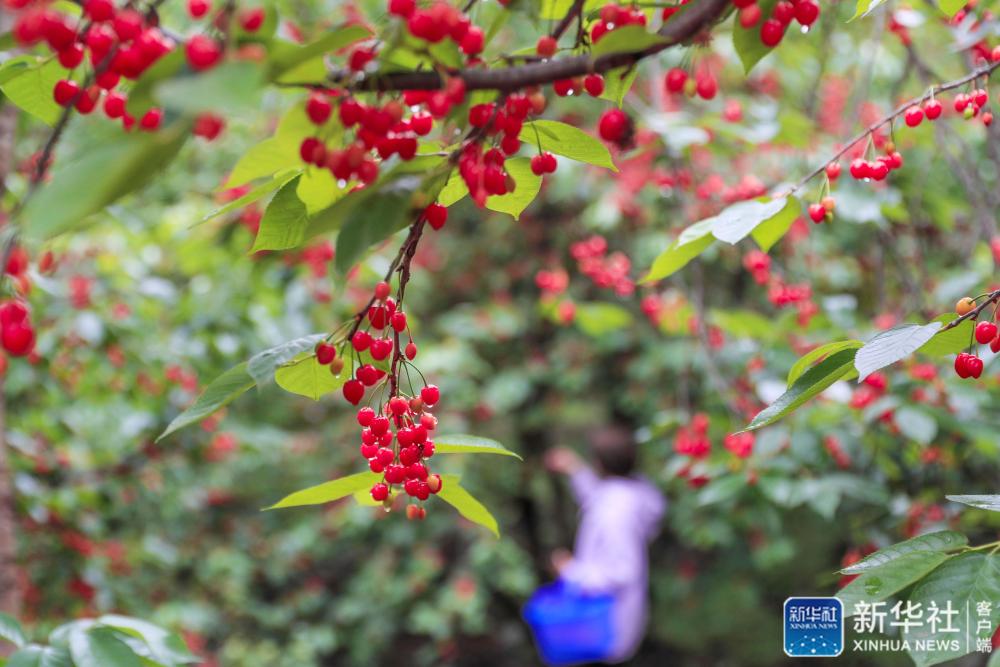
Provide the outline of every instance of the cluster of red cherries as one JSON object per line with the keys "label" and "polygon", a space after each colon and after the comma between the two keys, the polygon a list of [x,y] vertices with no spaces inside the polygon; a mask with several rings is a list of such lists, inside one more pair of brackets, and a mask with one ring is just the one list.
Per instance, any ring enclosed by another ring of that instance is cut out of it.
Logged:
{"label": "cluster of red cherries", "polygon": [[691,78],[685,68],[675,67],[667,71],[664,80],[665,89],[669,94],[684,94],[690,97],[696,95],[705,100],[712,100],[718,94],[718,81],[710,69],[706,67],[699,68]]}
{"label": "cluster of red cherries", "polygon": [[34,350],[36,336],[30,317],[30,312],[26,304],[18,298],[0,302],[0,347],[9,354],[17,357],[29,355]]}
{"label": "cluster of red cherries", "polygon": [[[973,337],[979,345],[988,345],[993,353],[1000,352],[1000,327],[993,321],[983,320],[976,323],[973,333]],[[955,373],[962,379],[973,378],[977,379],[981,376],[984,366],[984,361],[978,356],[970,352],[962,352],[957,355],[954,364]],[[965,316],[976,309],[976,301],[969,297],[964,297],[957,302],[955,310],[958,315]]]}
{"label": "cluster of red cherries", "polygon": [[[770,48],[777,46],[782,40],[787,29],[793,20],[799,23],[806,32],[820,16],[820,4],[815,0],[780,0],[773,7],[770,18],[763,21],[760,28],[760,42]],[[763,15],[761,9],[756,0],[733,0],[733,4],[739,11],[739,21],[741,26],[746,29],[752,28],[760,22]]]}
{"label": "cluster of red cherries", "polygon": [[635,284],[629,275],[631,271],[631,261],[625,254],[617,251],[607,255],[608,248],[606,239],[598,234],[587,239],[573,243],[570,248],[570,254],[577,262],[579,270],[593,282],[598,288],[614,290],[618,296],[629,296],[635,292]]}
{"label": "cluster of red cherries", "polygon": [[388,9],[390,14],[406,20],[408,32],[414,37],[432,43],[438,43],[450,38],[466,56],[473,58],[481,52],[485,44],[485,32],[480,28],[472,24],[466,15],[448,3],[438,0],[425,9],[417,7],[416,0],[389,0]]}

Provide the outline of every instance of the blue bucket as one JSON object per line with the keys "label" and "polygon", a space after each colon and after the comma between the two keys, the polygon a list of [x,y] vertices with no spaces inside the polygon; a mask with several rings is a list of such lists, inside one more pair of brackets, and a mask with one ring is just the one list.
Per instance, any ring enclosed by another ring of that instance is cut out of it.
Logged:
{"label": "blue bucket", "polygon": [[586,594],[577,587],[562,580],[540,587],[523,608],[523,616],[533,632],[540,655],[547,665],[568,665],[605,660],[610,656],[614,646],[612,620],[613,596],[605,594]]}

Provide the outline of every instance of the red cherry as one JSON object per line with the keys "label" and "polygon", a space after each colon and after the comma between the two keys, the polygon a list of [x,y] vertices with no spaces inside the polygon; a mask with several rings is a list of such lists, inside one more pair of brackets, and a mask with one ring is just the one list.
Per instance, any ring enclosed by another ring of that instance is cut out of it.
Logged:
{"label": "red cherry", "polygon": [[431,494],[437,494],[441,489],[443,485],[443,481],[439,474],[434,473],[428,476],[426,480],[429,489]]}
{"label": "red cherry", "polygon": [[767,47],[772,48],[779,44],[783,37],[785,29],[785,24],[774,18],[767,20],[762,24],[760,32],[760,40]]}
{"label": "red cherry", "polygon": [[448,210],[445,206],[435,203],[428,206],[424,212],[424,216],[432,228],[439,231],[446,223],[448,215]]}
{"label": "red cherry", "polygon": [[23,322],[21,323],[13,323],[3,326],[0,336],[0,344],[13,356],[24,356],[30,353],[34,347],[35,339],[35,334],[33,328],[29,325]]}
{"label": "red cherry", "polygon": [[131,9],[123,9],[116,14],[113,20],[112,27],[119,39],[126,42],[135,39],[141,33],[143,25],[143,16],[138,12]]}
{"label": "red cherry", "polygon": [[61,106],[66,106],[80,93],[80,86],[75,81],[63,79],[57,82],[53,90],[53,95],[55,102]]}
{"label": "red cherry", "polygon": [[343,387],[343,395],[347,401],[355,405],[359,403],[363,397],[365,392],[365,388],[361,381],[353,379],[346,382]]}
{"label": "red cherry", "polygon": [[391,339],[385,338],[380,338],[372,341],[369,351],[373,359],[380,361],[386,359],[391,354],[393,347],[393,343]]}
{"label": "red cherry", "polygon": [[536,175],[540,176],[546,173],[545,165],[545,161],[541,154],[539,154],[532,157],[530,163],[531,171]]}
{"label": "red cherry", "polygon": [[463,53],[469,56],[473,56],[478,54],[484,49],[485,35],[481,28],[477,26],[470,26],[460,42],[460,48]]}
{"label": "red cherry", "polygon": [[775,5],[772,11],[772,18],[780,23],[784,27],[788,27],[787,26],[795,16],[795,6],[787,0],[780,0]]}
{"label": "red cherry", "polygon": [[598,129],[600,137],[608,142],[615,143],[620,143],[629,134],[631,126],[631,120],[623,110],[614,108],[604,112],[600,119]]}
{"label": "red cherry", "polygon": [[990,342],[990,348],[992,352],[996,353],[1000,352],[1000,334]]}
{"label": "red cherry", "polygon": [[258,7],[243,11],[240,15],[240,24],[243,30],[248,33],[253,33],[259,30],[263,24],[266,16],[266,11],[262,8]]}
{"label": "red cherry", "polygon": [[201,34],[197,34],[190,38],[185,47],[185,51],[188,63],[193,70],[197,71],[201,71],[209,69],[217,64],[222,58],[222,48],[218,42],[208,36]]}
{"label": "red cherry", "polygon": [[390,320],[392,328],[397,332],[401,332],[405,330],[407,326],[407,318],[404,312],[398,311],[391,316]]}
{"label": "red cherry", "polygon": [[380,502],[385,501],[389,495],[389,487],[383,483],[376,483],[371,489],[370,493],[373,500]]}
{"label": "red cherry", "polygon": [[420,452],[418,448],[413,446],[408,446],[400,449],[399,454],[400,463],[407,466],[417,461],[420,456]]}
{"label": "red cherry", "polygon": [[809,204],[808,211],[809,216],[814,223],[820,223],[825,219],[827,211],[823,205],[819,203]]}
{"label": "red cherry", "polygon": [[429,406],[434,406],[438,401],[440,397],[440,389],[435,385],[426,385],[421,391],[421,399]]}
{"label": "red cherry", "polygon": [[922,122],[924,115],[923,109],[915,105],[907,109],[904,114],[904,121],[908,127],[916,127]]}
{"label": "red cherry", "polygon": [[384,306],[374,305],[368,309],[367,318],[374,329],[381,330],[386,326],[387,315],[387,311]]}
{"label": "red cherry", "polygon": [[668,92],[674,93],[678,93],[682,92],[688,77],[687,72],[680,68],[675,67],[668,71],[665,78],[665,84]]}
{"label": "red cherry", "polygon": [[315,346],[315,351],[317,362],[322,365],[330,364],[336,356],[336,348],[333,346],[325,342],[320,342]]}
{"label": "red cherry", "polygon": [[306,104],[305,111],[311,122],[317,125],[323,125],[329,118],[332,112],[332,106],[327,96],[320,92],[313,92],[310,96]]}
{"label": "red cherry", "polygon": [[370,407],[362,407],[357,413],[357,422],[364,427],[370,426],[375,416],[374,410]]}
{"label": "red cherry", "polygon": [[[425,520],[426,514],[426,509],[417,505],[409,504],[411,505],[407,505],[406,515],[408,520],[415,521]],[[411,496],[418,496],[420,491],[415,491],[414,493],[410,493]]]}
{"label": "red cherry", "polygon": [[749,29],[755,26],[760,20],[762,16],[762,11],[759,5],[754,3],[740,10],[739,15],[739,21],[741,26],[745,29]]}
{"label": "red cherry", "polygon": [[389,297],[391,293],[391,287],[387,281],[381,281],[376,284],[374,291],[375,298],[380,301],[383,301]]}
{"label": "red cherry", "polygon": [[85,115],[92,112],[100,99],[101,93],[100,89],[95,86],[91,86],[84,91],[84,93],[76,98],[75,107],[78,112]]}
{"label": "red cherry", "polygon": [[352,347],[358,352],[362,352],[366,350],[370,347],[372,340],[372,336],[365,331],[360,330],[355,332],[351,339]]}
{"label": "red cherry", "polygon": [[115,16],[115,7],[111,0],[87,0],[84,5],[84,14],[95,22],[102,22],[110,20]]}
{"label": "red cherry", "polygon": [[139,123],[141,129],[148,131],[154,131],[159,127],[162,121],[163,113],[162,109],[154,108],[146,112],[140,120]]}
{"label": "red cherry", "polygon": [[840,176],[841,172],[841,164],[837,162],[833,162],[828,164],[826,168],[826,174],[829,180],[834,181]]}
{"label": "red cherry", "polygon": [[409,411],[409,402],[405,399],[397,396],[390,399],[389,404],[390,411],[397,416],[401,416],[405,414]]}
{"label": "red cherry", "polygon": [[58,53],[58,62],[65,68],[71,70],[76,68],[84,60],[84,48],[80,43],[75,43]]}
{"label": "red cherry", "polygon": [[998,328],[995,323],[988,321],[981,321],[975,326],[974,334],[976,341],[981,344],[986,344],[992,341],[997,336]]}
{"label": "red cherry", "polygon": [[[365,386],[372,386],[377,383],[379,376],[378,370],[370,364],[366,364],[357,369],[356,375],[357,379]],[[378,423],[378,417],[373,424]]]}
{"label": "red cherry", "polygon": [[416,344],[411,341],[407,345],[404,350],[404,353],[407,359],[412,361],[417,355],[418,350]]}
{"label": "red cherry", "polygon": [[416,4],[415,0],[389,0],[388,8],[388,12],[392,15],[404,18],[411,16],[416,8]]}
{"label": "red cherry", "polygon": [[548,35],[542,35],[539,39],[536,45],[536,53],[543,58],[548,58],[554,55],[558,47],[556,39]]}
{"label": "red cherry", "polygon": [[966,368],[969,375],[973,378],[978,379],[981,375],[984,365],[983,360],[975,355],[969,355],[966,359]]}
{"label": "red cherry", "polygon": [[385,480],[391,484],[398,484],[404,482],[405,478],[405,470],[404,466],[396,464],[391,465],[387,465],[385,469]]}
{"label": "red cherry", "polygon": [[962,112],[970,105],[971,99],[969,95],[963,93],[959,93],[954,99],[953,104],[955,111]]}
{"label": "red cherry", "polygon": [[871,177],[871,175],[868,162],[862,158],[855,158],[850,165],[849,170],[853,178],[860,180],[862,179]]}
{"label": "red cherry", "polygon": [[376,457],[380,464],[387,466],[395,459],[395,455],[392,449],[385,447],[383,447],[378,449]]}
{"label": "red cherry", "polygon": [[422,480],[426,479],[428,475],[428,471],[425,465],[419,462],[416,462],[407,466],[406,474],[408,478]]}
{"label": "red cherry", "polygon": [[803,26],[810,26],[818,19],[820,12],[820,4],[815,0],[798,0],[794,7],[794,19]]}
{"label": "red cherry", "polygon": [[716,96],[718,89],[718,83],[714,75],[710,72],[700,72],[696,77],[696,84],[695,91],[700,98],[707,100],[711,100]]}
{"label": "red cherry", "polygon": [[9,325],[22,324],[27,319],[29,312],[25,304],[21,301],[13,300],[0,304],[0,325],[5,327]]}
{"label": "red cherry", "polygon": [[188,0],[187,9],[190,16],[195,19],[198,19],[207,14],[211,6],[208,0]]}
{"label": "red cherry", "polygon": [[889,175],[889,167],[884,160],[876,160],[876,161],[868,163],[868,170],[871,178],[877,181],[882,181]]}
{"label": "red cherry", "polygon": [[990,112],[985,112],[982,116],[982,121],[984,125],[988,127],[992,124],[993,120],[993,114]]}
{"label": "red cherry", "polygon": [[934,120],[940,117],[943,110],[943,106],[937,99],[931,99],[924,103],[923,108],[923,112],[928,120]]}
{"label": "red cherry", "polygon": [[108,70],[100,73],[95,78],[97,85],[104,90],[111,90],[117,86],[120,81],[121,77],[119,73]]}
{"label": "red cherry", "polygon": [[599,97],[604,92],[605,86],[604,78],[598,74],[590,74],[584,78],[584,88],[588,94],[594,97]]}

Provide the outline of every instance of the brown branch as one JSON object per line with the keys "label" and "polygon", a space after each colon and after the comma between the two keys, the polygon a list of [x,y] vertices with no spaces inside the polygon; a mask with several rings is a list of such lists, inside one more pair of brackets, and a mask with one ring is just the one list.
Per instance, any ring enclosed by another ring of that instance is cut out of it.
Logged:
{"label": "brown branch", "polygon": [[966,320],[970,319],[974,320],[978,319],[980,313],[990,305],[996,302],[1000,297],[1000,290],[996,290],[986,295],[986,300],[981,304],[971,311],[963,315],[956,318],[943,327],[937,332],[938,334],[956,327]]}
{"label": "brown branch", "polygon": [[[593,73],[600,73],[634,64],[642,59],[692,39],[718,20],[730,6],[729,0],[700,0],[684,11],[677,14],[659,31],[662,41],[643,50],[611,53],[595,56],[588,54],[572,56],[507,68],[485,69],[479,68],[452,70],[446,75],[464,80],[466,90],[486,90],[511,91]],[[338,70],[330,74],[326,82],[298,83],[292,85],[310,87],[334,85],[355,91],[437,90],[444,86],[446,76],[436,71],[376,73],[355,78],[352,73]]]}
{"label": "brown branch", "polygon": [[983,76],[987,76],[1000,66],[1000,61],[992,62],[975,69],[967,75],[956,80],[933,86],[926,92],[919,96],[906,101],[889,114],[869,126],[847,141],[841,149],[804,177],[782,196],[792,195],[801,188],[813,178],[823,172],[830,163],[834,162],[851,150],[854,145],[904,113],[910,107],[921,103],[933,95],[960,87]]}
{"label": "brown branch", "polygon": [[554,28],[550,34],[553,38],[557,40],[562,36],[572,23],[577,16],[581,15],[584,5],[586,0],[576,0],[566,14]]}

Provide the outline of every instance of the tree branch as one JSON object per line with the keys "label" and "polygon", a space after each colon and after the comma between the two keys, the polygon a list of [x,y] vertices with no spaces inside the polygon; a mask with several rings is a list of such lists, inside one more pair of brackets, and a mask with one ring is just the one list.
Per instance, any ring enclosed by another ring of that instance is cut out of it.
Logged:
{"label": "tree branch", "polygon": [[356,78],[350,72],[339,70],[330,73],[327,81],[321,82],[291,84],[308,87],[316,87],[333,85],[355,91],[437,90],[443,87],[447,76],[462,78],[467,90],[487,90],[510,91],[593,73],[601,73],[630,65],[678,44],[689,41],[718,20],[731,4],[728,0],[700,0],[684,11],[676,14],[659,32],[663,41],[643,50],[611,53],[596,56],[585,54],[506,68],[485,69],[479,68],[454,70],[444,75],[436,71],[399,72],[384,74],[376,73]]}

